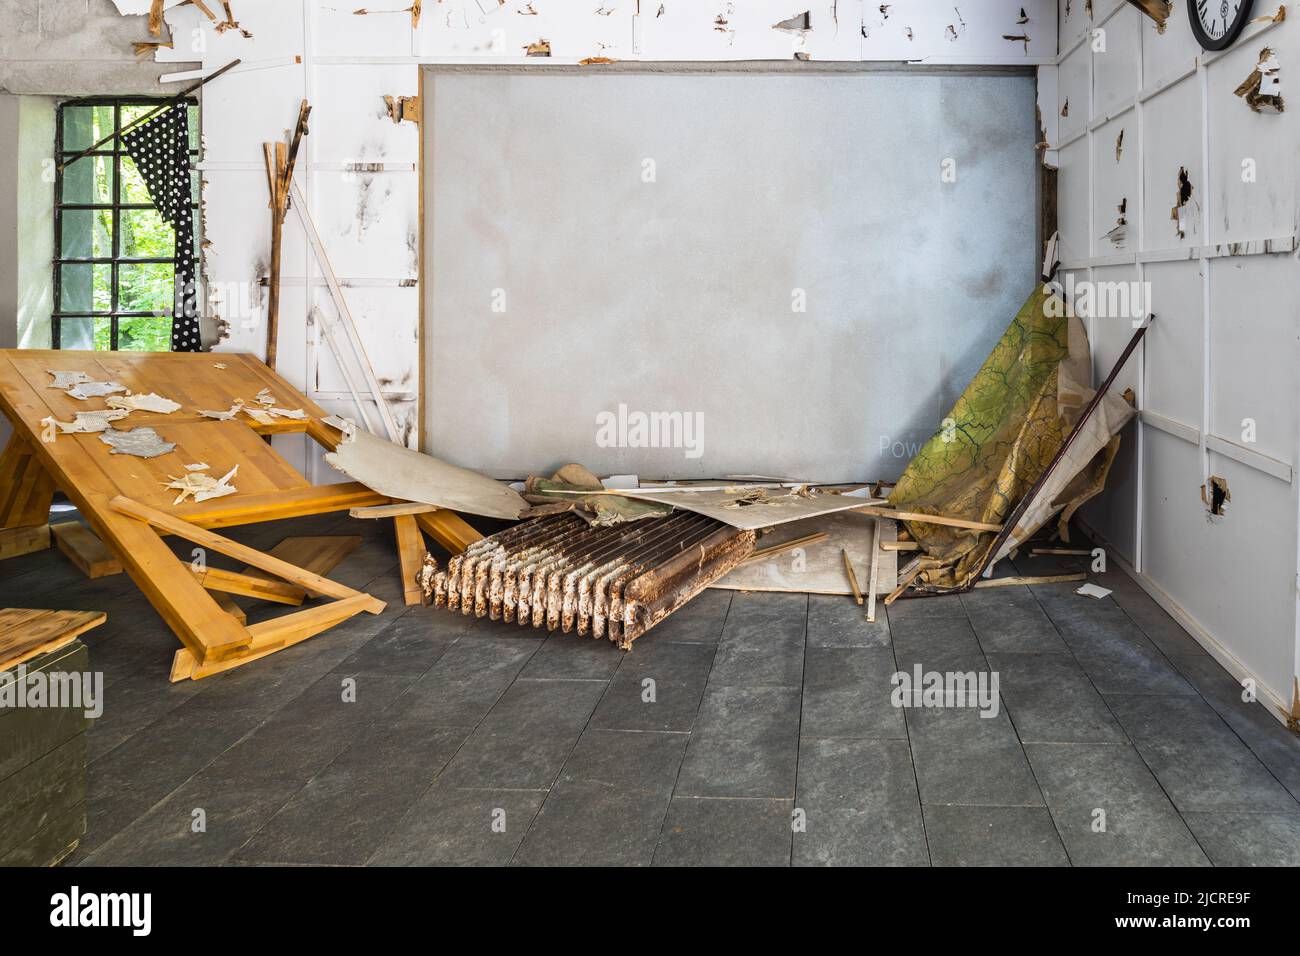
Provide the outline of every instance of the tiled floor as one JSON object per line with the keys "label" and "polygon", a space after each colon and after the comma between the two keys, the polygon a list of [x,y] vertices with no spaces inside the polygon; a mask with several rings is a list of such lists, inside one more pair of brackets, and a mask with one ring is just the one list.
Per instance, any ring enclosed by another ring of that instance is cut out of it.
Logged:
{"label": "tiled floor", "polygon": [[[73,864],[876,864],[995,865],[1300,864],[1300,742],[1258,705],[1241,702],[1241,687],[1131,581],[1114,571],[1097,578],[1115,593],[1102,601],[1075,595],[1069,585],[988,589],[960,597],[898,602],[873,626],[849,599],[708,591],[624,654],[609,643],[542,633],[399,604],[395,560],[387,526],[326,517],[238,530],[232,535],[267,548],[287,534],[363,532],[367,539],[334,576],[391,601],[382,616],[366,616],[241,670],[198,682],[166,682],[175,640],[124,576],[88,582],[54,551],[0,563],[2,603],[107,610],[109,624],[87,635],[94,666],[106,674],[105,712],[91,732],[89,830]],[[917,664],[925,671],[997,671],[1002,705],[993,719],[966,708],[894,708],[890,675]],[[1056,569],[1022,564],[1022,573]]]}

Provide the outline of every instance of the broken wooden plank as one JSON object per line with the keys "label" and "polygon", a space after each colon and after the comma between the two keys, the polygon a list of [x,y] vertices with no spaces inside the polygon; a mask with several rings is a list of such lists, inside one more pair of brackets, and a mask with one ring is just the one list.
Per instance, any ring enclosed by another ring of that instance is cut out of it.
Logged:
{"label": "broken wooden plank", "polygon": [[72,611],[0,608],[0,670],[10,669],[26,661],[67,644],[80,634],[106,621],[106,613],[98,611]]}
{"label": "broken wooden plank", "polygon": [[[327,575],[360,545],[362,538],[358,535],[341,536],[301,536],[285,538],[268,552],[271,556],[318,575]],[[244,567],[242,574],[252,577],[276,580],[272,576],[254,567]],[[310,591],[307,596],[320,597],[318,592]]]}
{"label": "broken wooden plank", "polygon": [[879,548],[883,551],[906,552],[919,550],[919,545],[916,541],[900,540],[891,542],[887,541],[881,543]]}
{"label": "broken wooden plank", "polygon": [[76,521],[67,521],[51,525],[51,531],[60,550],[91,580],[122,573],[123,567],[117,559],[91,530]]}
{"label": "broken wooden plank", "polygon": [[874,623],[876,618],[877,595],[879,586],[879,577],[880,555],[882,550],[883,524],[885,519],[877,518],[873,520],[872,547],[867,612],[867,621]]}
{"label": "broken wooden plank", "polygon": [[0,560],[16,557],[48,549],[50,545],[50,527],[47,523],[40,525],[0,529]]}
{"label": "broken wooden plank", "polygon": [[233,599],[229,594],[219,591],[210,591],[214,600],[221,609],[232,616],[242,625],[246,625],[247,621],[247,617],[246,613]]}
{"label": "broken wooden plank", "polygon": [[203,587],[208,590],[250,597],[271,602],[296,606],[302,604],[308,594],[304,588],[275,579],[250,575],[218,568],[210,567],[199,570],[190,565]]}

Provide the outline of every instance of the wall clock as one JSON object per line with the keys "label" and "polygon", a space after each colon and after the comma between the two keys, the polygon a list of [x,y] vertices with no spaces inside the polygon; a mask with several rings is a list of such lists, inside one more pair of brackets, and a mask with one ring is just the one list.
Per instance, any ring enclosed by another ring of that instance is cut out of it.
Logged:
{"label": "wall clock", "polygon": [[1253,0],[1188,0],[1189,16],[1193,33],[1203,49],[1213,51],[1224,50],[1236,39],[1248,20]]}

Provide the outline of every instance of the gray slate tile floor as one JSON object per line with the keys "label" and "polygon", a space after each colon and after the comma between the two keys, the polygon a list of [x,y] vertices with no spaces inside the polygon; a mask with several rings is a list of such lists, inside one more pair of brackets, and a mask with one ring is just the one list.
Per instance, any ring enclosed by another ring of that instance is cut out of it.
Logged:
{"label": "gray slate tile floor", "polygon": [[[110,622],[87,636],[93,666],[106,674],[105,712],[90,732],[89,825],[72,865],[428,864],[793,865],[1300,865],[1300,742],[1258,705],[1242,703],[1239,685],[1131,580],[1114,571],[1100,578],[1115,594],[1101,601],[1073,595],[1073,585],[996,588],[954,598],[897,602],[872,626],[847,598],[708,591],[624,654],[610,644],[401,606],[389,527],[326,516],[233,530],[232,536],[267,549],[288,534],[362,533],[365,541],[334,575],[391,602],[383,615],[365,616],[245,668],[198,682],[166,682],[175,640],[125,577],[86,581],[56,550],[0,563],[2,603],[107,610]],[[990,720],[969,709],[898,709],[890,705],[891,674],[919,663],[925,670],[997,670],[1001,710]],[[1022,561],[1021,574],[1060,569]],[[252,605],[254,620],[275,611]]]}

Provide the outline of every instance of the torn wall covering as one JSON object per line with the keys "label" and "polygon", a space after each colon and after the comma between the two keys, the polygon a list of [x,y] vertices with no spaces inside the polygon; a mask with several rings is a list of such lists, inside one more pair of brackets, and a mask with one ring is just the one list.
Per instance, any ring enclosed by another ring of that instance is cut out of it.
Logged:
{"label": "torn wall covering", "polygon": [[[868,61],[1033,65],[1054,62],[1057,5],[1051,0],[970,2],[825,0],[794,4],[781,0],[612,0],[586,5],[564,0],[426,0],[414,29],[408,0],[229,0],[236,28],[222,28],[223,4],[207,2],[215,21],[194,4],[167,0],[158,62],[201,62],[208,72],[240,57],[243,64],[202,91],[206,309],[226,322],[227,334],[218,349],[263,352],[269,239],[262,143],[284,138],[304,97],[313,104],[311,135],[306,138],[298,176],[378,378],[407,443],[417,443],[419,281],[419,125],[392,122],[383,98],[417,95],[420,63],[570,64],[636,60],[644,62],[765,60]],[[331,412],[358,417],[347,384],[312,316],[314,309],[334,320],[334,308],[296,217],[290,216],[284,234],[278,370]],[[140,39],[149,39],[146,22],[151,0],[112,0],[123,14],[141,15]],[[316,480],[331,480],[332,470],[313,459],[298,462]],[[793,18],[801,29],[776,29]],[[279,438],[285,454],[295,438]]]}

